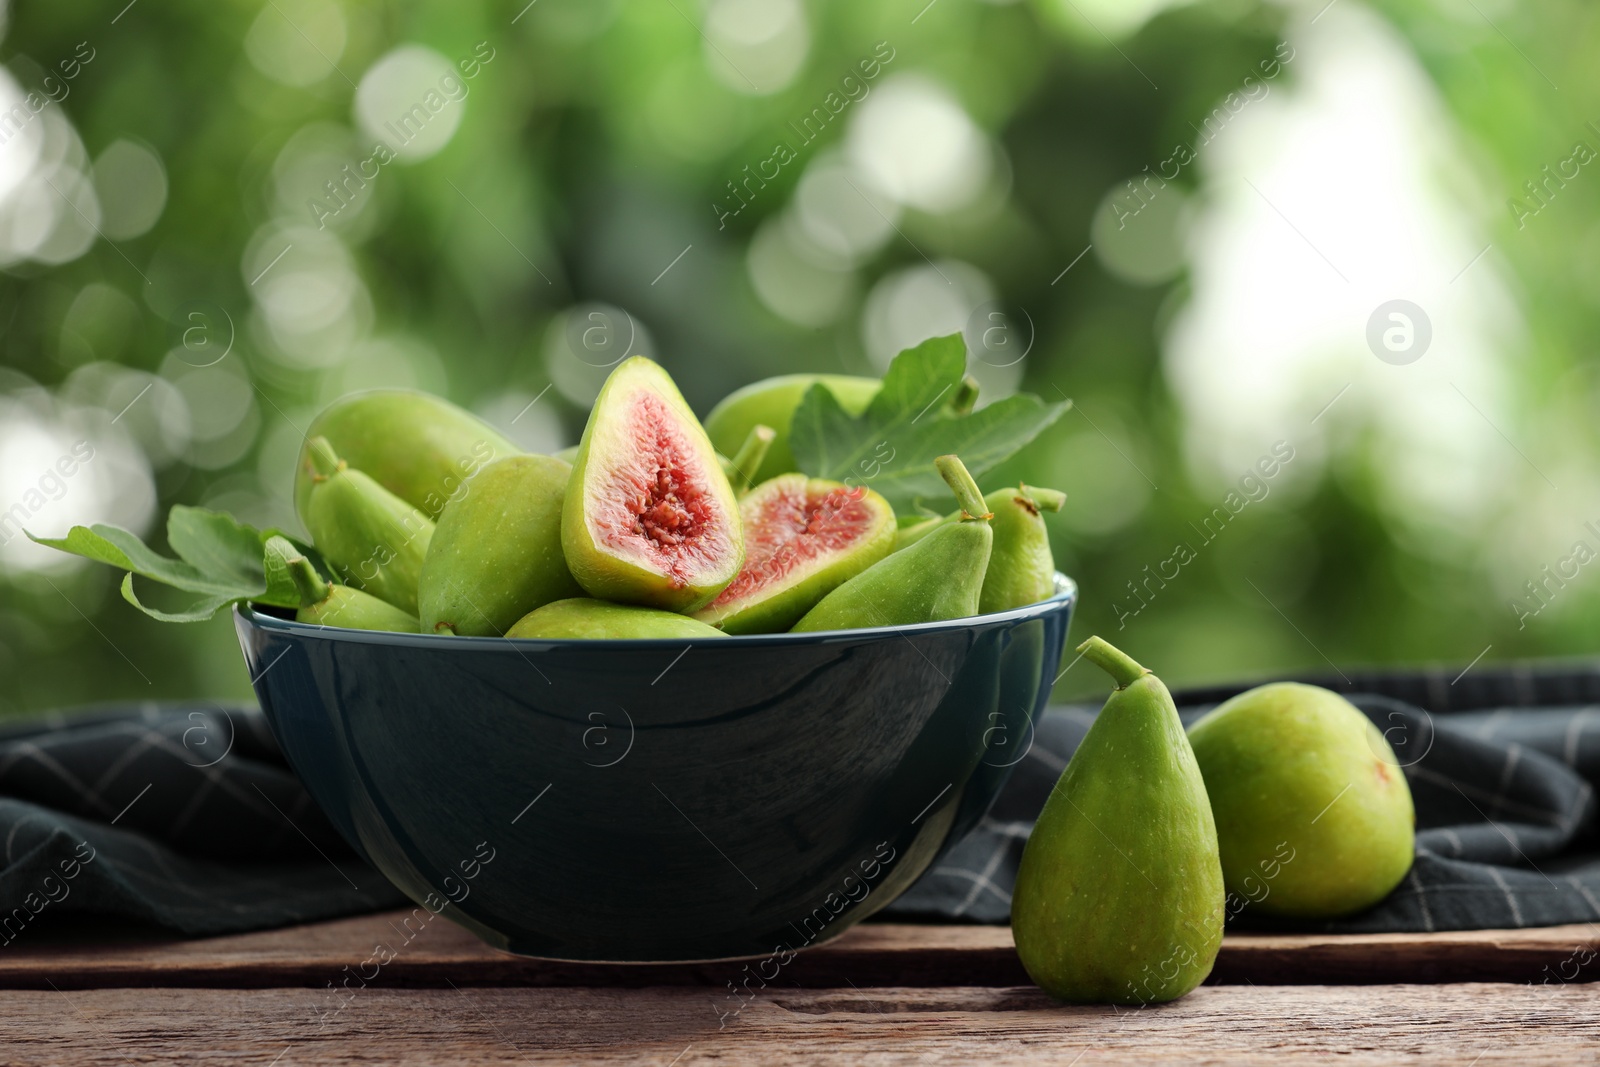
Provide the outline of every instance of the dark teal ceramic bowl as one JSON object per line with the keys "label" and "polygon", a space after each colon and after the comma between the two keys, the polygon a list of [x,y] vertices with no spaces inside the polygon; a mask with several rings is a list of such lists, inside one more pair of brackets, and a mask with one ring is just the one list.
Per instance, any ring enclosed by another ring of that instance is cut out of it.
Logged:
{"label": "dark teal ceramic bowl", "polygon": [[244,608],[235,623],[259,699],[287,757],[321,808],[362,856],[410,896],[511,952],[567,960],[666,961],[758,956],[825,941],[894,900],[984,814],[1029,743],[1057,671],[1076,598],[1076,586],[1060,575],[1052,599],[1007,613],[902,628],[728,637],[716,640],[540,641],[377,633],[310,626]]}

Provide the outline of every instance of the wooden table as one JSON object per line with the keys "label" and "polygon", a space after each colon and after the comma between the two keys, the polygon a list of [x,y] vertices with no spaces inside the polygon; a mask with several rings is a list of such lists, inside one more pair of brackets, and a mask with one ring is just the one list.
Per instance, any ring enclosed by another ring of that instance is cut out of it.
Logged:
{"label": "wooden table", "polygon": [[688,1067],[693,1064],[936,1064],[959,1062],[1069,1066],[1127,1062],[1244,1064],[1293,1062],[1386,1063],[1402,1060],[1466,1065],[1600,1063],[1600,953],[1600,928],[1585,926],[1430,935],[1229,936],[1209,984],[1175,1004],[1140,1009],[1059,1006],[1026,982],[1006,928],[869,924],[796,957],[742,1000],[729,993],[747,974],[742,963],[648,966],[554,964],[499,954],[443,919],[407,927],[399,912],[255,934],[190,941],[92,938],[18,940],[0,953],[0,1063],[140,1064],[165,1062],[272,1065],[550,1063],[580,1062]]}

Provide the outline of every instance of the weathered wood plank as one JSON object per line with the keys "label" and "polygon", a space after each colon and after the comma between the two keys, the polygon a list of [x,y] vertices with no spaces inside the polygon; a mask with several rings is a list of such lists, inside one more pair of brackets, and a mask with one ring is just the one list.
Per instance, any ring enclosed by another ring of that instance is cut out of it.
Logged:
{"label": "weathered wood plank", "polygon": [[1206,986],[1174,1004],[1133,1011],[1055,1005],[1034,989],[914,988],[773,991],[756,998],[722,1028],[705,990],[680,988],[625,990],[500,988],[361,991],[344,1011],[321,1022],[313,992],[305,989],[20,991],[0,993],[7,1063],[123,1065],[153,1063],[294,1065],[583,1063],[685,1067],[758,1063],[831,1065],[933,1064],[953,1062],[1062,1067],[1128,1062],[1249,1065],[1312,1062],[1366,1065],[1409,1059],[1456,1065],[1593,1064],[1600,1041],[1600,986],[1451,985],[1426,986],[1286,987]]}
{"label": "weathered wood plank", "polygon": [[[487,947],[462,928],[420,910],[354,918],[244,935],[208,939],[106,942],[103,932],[92,938],[20,938],[0,952],[0,988],[89,988],[123,986],[254,987],[360,985],[362,976],[383,987],[501,985],[626,987],[741,984],[747,973],[743,963],[631,966],[551,963],[512,956]],[[1230,935],[1225,941],[1212,982],[1260,984],[1477,981],[1595,980],[1600,974],[1600,927],[1569,926],[1540,929],[1409,935]],[[806,951],[784,967],[778,982],[812,988],[856,986],[1006,986],[1027,984],[1005,927],[866,924],[827,944]]]}
{"label": "weathered wood plank", "polygon": [[[671,985],[719,987],[742,982],[747,974],[744,962],[650,965],[585,964],[535,960],[498,951],[449,921],[421,909],[227,937],[187,940],[132,941],[19,939],[0,954],[0,989],[99,988],[120,986],[250,988],[373,984],[391,988],[491,985],[637,987]],[[1029,982],[1012,948],[1008,930],[969,926],[873,926],[858,927],[835,941],[805,951],[782,968],[787,981],[811,987],[858,985],[1014,985]],[[759,961],[750,961],[750,973],[756,973]]]}
{"label": "weathered wood plank", "polygon": [[1548,983],[1600,981],[1600,924],[1580,924],[1534,929],[1458,931],[1424,934],[1322,935],[1243,934],[1227,936],[1211,980],[1223,983],[1283,984],[1488,982],[1513,981]]}

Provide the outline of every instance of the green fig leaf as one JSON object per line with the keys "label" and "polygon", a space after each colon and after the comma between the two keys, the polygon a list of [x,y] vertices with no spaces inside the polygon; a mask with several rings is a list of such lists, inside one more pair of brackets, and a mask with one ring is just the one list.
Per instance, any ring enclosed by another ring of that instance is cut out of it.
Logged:
{"label": "green fig leaf", "polygon": [[130,604],[151,617],[164,622],[188,623],[205,621],[213,617],[217,611],[243,598],[222,594],[202,598],[185,611],[173,613],[165,612],[142,603],[137,597],[134,587],[134,572],[129,572],[124,577],[121,587],[122,596]]}
{"label": "green fig leaf", "polygon": [[[327,570],[322,558],[310,548],[276,530],[260,531],[223,513],[179,505],[172,508],[167,524],[168,539],[179,559],[167,558],[146,545],[136,534],[120,527],[102,524],[73,527],[64,539],[29,537],[37,543],[128,571],[121,586],[124,599],[155,619],[172,622],[204,621],[232,602],[253,601],[277,607],[298,608],[303,596],[285,566],[268,569],[265,547],[270,538],[283,537],[320,570]],[[136,575],[200,597],[189,609],[169,613],[142,603],[135,591],[132,576]]]}
{"label": "green fig leaf", "polygon": [[216,577],[205,573],[187,561],[170,559],[149,548],[132,532],[114,525],[96,524],[90,527],[74,526],[65,538],[56,539],[28,536],[36,543],[110,565],[185,591],[211,595],[252,595],[249,591],[238,593],[240,582],[233,576]]}
{"label": "green fig leaf", "polygon": [[951,412],[939,402],[958,393],[967,362],[966,346],[960,334],[930,339],[897,355],[884,378],[882,388],[859,418],[848,414],[829,390],[819,385],[809,389],[796,410],[790,430],[790,445],[800,469],[807,475],[866,485],[883,495],[897,511],[918,509],[924,500],[948,504],[949,490],[933,464],[940,455],[957,454],[975,478],[982,475],[1028,444],[1069,409],[1071,402],[1048,403],[1033,395],[1016,395],[964,415]]}
{"label": "green fig leaf", "polygon": [[888,453],[879,446],[895,444],[886,438],[926,417],[930,407],[959,384],[966,364],[966,347],[959,335],[929,339],[897,356],[884,377],[882,387],[859,418],[850,417],[829,390],[819,385],[811,386],[794,413],[790,430],[790,444],[801,470],[809,475],[840,480],[848,476],[867,477]]}
{"label": "green fig leaf", "polygon": [[890,426],[901,420],[920,421],[919,416],[930,413],[930,406],[949,395],[961,385],[967,362],[967,349],[962,334],[930,338],[900,353],[891,364],[879,392],[870,403],[864,415]]}
{"label": "green fig leaf", "polygon": [[262,580],[264,536],[253,527],[239,522],[227,514],[194,507],[176,505],[170,510],[167,525],[168,542],[177,555],[203,573],[217,579],[228,577],[246,585]]}

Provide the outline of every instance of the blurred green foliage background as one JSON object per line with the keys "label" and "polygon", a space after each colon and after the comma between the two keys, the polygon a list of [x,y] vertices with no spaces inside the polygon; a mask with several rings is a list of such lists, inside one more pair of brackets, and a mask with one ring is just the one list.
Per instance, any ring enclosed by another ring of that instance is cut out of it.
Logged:
{"label": "blurred green foliage background", "polygon": [[[1059,563],[1084,590],[1076,634],[1103,633],[1177,685],[1285,671],[1326,673],[1362,664],[1588,654],[1600,633],[1600,586],[1578,544],[1600,551],[1593,341],[1600,304],[1600,170],[1579,147],[1600,148],[1600,10],[1583,3],[1140,1],[551,0],[434,4],[345,0],[144,0],[131,5],[11,3],[0,44],[0,511],[44,534],[103,520],[152,532],[173,502],[224,508],[251,522],[295,526],[288,493],[299,435],[322,403],[357,387],[411,384],[450,396],[538,451],[575,442],[603,372],[571,339],[591,326],[665,364],[701,413],[737,385],[789,370],[877,373],[902,345],[965,328],[987,398],[1026,389],[1077,407],[985,485],[1023,478],[1070,494],[1051,526]],[[121,602],[114,572],[57,559],[0,525],[0,715],[100,698],[243,697],[249,686],[228,621],[163,627]],[[1369,315],[1388,300],[1410,299],[1428,315],[1432,340],[1387,362],[1369,342]],[[1280,441],[1294,455],[1267,479],[1249,473]],[[1070,671],[1058,695],[1095,691],[1094,677]],[[56,466],[86,440],[93,459]]]}

